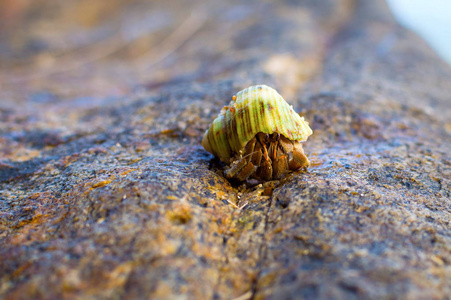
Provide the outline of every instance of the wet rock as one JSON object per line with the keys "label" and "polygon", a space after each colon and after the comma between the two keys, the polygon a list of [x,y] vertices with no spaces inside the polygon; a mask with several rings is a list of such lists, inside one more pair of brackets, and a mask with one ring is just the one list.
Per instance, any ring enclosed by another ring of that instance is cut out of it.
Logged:
{"label": "wet rock", "polygon": [[[423,298],[444,299],[451,294],[451,192],[450,125],[451,68],[438,58],[421,39],[394,23],[383,1],[286,1],[274,3],[181,1],[161,2],[117,0],[108,8],[98,1],[78,1],[60,7],[45,1],[42,7],[24,5],[12,10],[23,22],[17,27],[13,18],[1,18],[5,23],[4,40],[15,55],[2,51],[0,119],[0,296],[9,299],[32,298],[172,298],[185,296],[192,299],[333,298]],[[223,178],[222,165],[200,146],[203,132],[234,93],[257,82],[274,86],[310,123],[314,132],[304,147],[312,163],[308,171],[295,172],[278,181],[252,186],[238,185]],[[136,31],[140,18],[152,24]],[[38,28],[54,28],[45,36]],[[121,25],[124,31],[119,36],[114,28]],[[29,47],[38,40],[43,47]],[[27,17],[32,8],[35,17]],[[90,14],[79,14],[89,8]]]}

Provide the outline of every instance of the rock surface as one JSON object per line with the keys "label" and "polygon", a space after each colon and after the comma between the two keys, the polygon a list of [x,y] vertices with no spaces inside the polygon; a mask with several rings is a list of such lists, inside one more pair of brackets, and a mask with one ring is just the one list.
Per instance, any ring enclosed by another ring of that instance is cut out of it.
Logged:
{"label": "rock surface", "polygon": [[[451,70],[420,38],[396,24],[383,1],[297,1],[260,2],[146,1],[68,1],[59,6],[49,0],[29,2],[5,1],[1,10],[0,75],[0,297],[7,299],[109,298],[146,299],[180,298],[185,299],[286,299],[303,297],[310,299],[394,299],[448,299],[451,294],[451,122]],[[304,147],[312,163],[307,172],[296,172],[279,181],[253,186],[236,186],[223,178],[220,163],[200,147],[201,135],[234,93],[252,84],[262,83],[275,87],[294,108],[309,121],[314,132]]]}

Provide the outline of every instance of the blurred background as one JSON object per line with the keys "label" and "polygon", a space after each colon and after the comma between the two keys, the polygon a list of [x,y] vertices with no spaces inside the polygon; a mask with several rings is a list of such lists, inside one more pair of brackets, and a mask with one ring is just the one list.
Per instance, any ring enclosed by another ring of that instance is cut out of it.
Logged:
{"label": "blurred background", "polygon": [[[200,76],[194,71],[207,66],[213,74],[218,53],[225,57],[229,50],[229,45],[222,43],[220,37],[215,41],[211,41],[211,50],[189,41],[194,35],[202,39],[202,29],[212,25],[216,17],[230,19],[230,26],[246,21],[246,9],[237,4],[235,10],[228,5],[226,10],[216,3],[216,16],[207,16],[203,12],[208,3],[203,1],[171,1],[113,0],[68,0],[64,1],[46,0],[0,0],[0,106],[5,99],[21,102],[27,101],[40,102],[56,101],[60,97],[87,97],[88,102],[97,97],[113,97],[123,95],[140,86],[157,86],[168,79],[201,80],[209,77],[210,72]],[[444,59],[451,63],[451,0],[388,0],[389,5],[399,22],[421,35]],[[197,65],[190,60],[191,55],[205,56],[204,66]],[[222,28],[221,35],[227,35],[227,28]],[[177,51],[177,55],[170,55]]]}
{"label": "blurred background", "polygon": [[401,24],[417,33],[431,45],[437,52],[444,59],[451,65],[451,0],[387,0],[388,3],[394,15]]}

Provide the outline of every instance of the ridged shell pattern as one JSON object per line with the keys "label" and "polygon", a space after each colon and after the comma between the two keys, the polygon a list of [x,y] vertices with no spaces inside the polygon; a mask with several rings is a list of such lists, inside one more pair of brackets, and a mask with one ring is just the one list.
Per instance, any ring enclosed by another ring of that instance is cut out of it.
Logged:
{"label": "ridged shell pattern", "polygon": [[224,163],[229,163],[234,154],[240,152],[246,145],[257,133],[261,132],[269,134],[278,133],[283,135],[291,140],[305,141],[313,133],[307,122],[294,111],[292,107],[282,98],[277,91],[272,88],[265,85],[256,85],[245,89],[237,93],[231,102],[229,106],[224,107],[205,134],[202,143],[205,149],[214,155],[218,156]]}

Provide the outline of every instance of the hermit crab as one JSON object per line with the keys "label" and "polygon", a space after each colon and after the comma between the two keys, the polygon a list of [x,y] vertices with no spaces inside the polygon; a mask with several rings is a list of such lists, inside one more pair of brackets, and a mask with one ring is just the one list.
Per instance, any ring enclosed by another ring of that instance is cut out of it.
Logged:
{"label": "hermit crab", "polygon": [[229,105],[224,107],[203,136],[202,145],[209,152],[216,156],[227,165],[224,173],[227,178],[245,181],[252,178],[262,181],[279,179],[290,170],[295,170],[309,166],[309,160],[305,155],[301,144],[311,135],[312,131],[307,122],[295,112],[291,106],[272,88],[265,85],[257,85],[246,88],[235,95]]}

